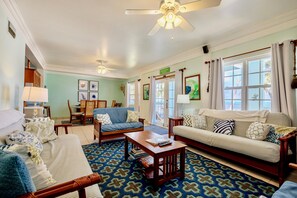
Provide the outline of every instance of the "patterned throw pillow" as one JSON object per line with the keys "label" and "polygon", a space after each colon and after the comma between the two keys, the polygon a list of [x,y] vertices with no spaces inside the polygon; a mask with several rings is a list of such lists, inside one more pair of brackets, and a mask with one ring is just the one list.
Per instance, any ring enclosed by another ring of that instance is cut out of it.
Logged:
{"label": "patterned throw pillow", "polygon": [[105,113],[107,114],[97,114],[97,120],[103,124],[101,125],[109,125],[113,123],[111,122],[109,114]]}
{"label": "patterned throw pillow", "polygon": [[219,133],[227,135],[231,135],[235,127],[235,121],[233,120],[217,120],[214,124],[214,131],[215,133]]}
{"label": "patterned throw pillow", "polygon": [[37,190],[53,185],[56,182],[48,170],[41,157],[40,156],[39,152],[33,147],[29,145],[21,145],[15,144],[13,145],[0,145],[0,150],[14,152],[20,155],[25,162],[26,165],[28,169],[34,184]]}
{"label": "patterned throw pillow", "polygon": [[34,147],[41,153],[43,149],[43,146],[41,142],[36,136],[31,133],[24,131],[14,131],[13,133],[9,134],[6,138],[6,143],[9,144],[20,144],[24,145],[28,144]]}
{"label": "patterned throw pillow", "polygon": [[139,119],[138,112],[136,111],[127,110],[127,118],[126,122],[139,122],[138,119]]}
{"label": "patterned throw pillow", "polygon": [[24,125],[25,127],[25,131],[32,133],[40,139],[42,143],[45,143],[49,141],[54,140],[58,137],[56,134],[54,130],[54,120],[50,120],[50,119],[47,121],[35,121],[29,122]]}
{"label": "patterned throw pillow", "polygon": [[251,123],[247,131],[246,132],[246,137],[250,138],[248,139],[259,140],[264,140],[266,137],[269,131],[269,125],[261,123],[262,122],[255,122]]}
{"label": "patterned throw pillow", "polygon": [[36,118],[26,118],[26,122],[43,122],[50,121],[50,118],[48,117],[38,117]]}
{"label": "patterned throw pillow", "polygon": [[206,117],[202,115],[193,115],[192,118],[192,127],[202,129],[206,130],[205,129],[207,128]]}
{"label": "patterned throw pillow", "polygon": [[296,130],[296,127],[290,127],[274,125],[270,125],[269,129],[269,133],[268,134],[264,140],[265,141],[271,142],[276,144],[280,145],[280,141],[278,139],[288,134],[289,133],[294,132],[292,131]]}
{"label": "patterned throw pillow", "polygon": [[192,115],[184,115],[183,118],[183,125],[186,126],[192,127]]}

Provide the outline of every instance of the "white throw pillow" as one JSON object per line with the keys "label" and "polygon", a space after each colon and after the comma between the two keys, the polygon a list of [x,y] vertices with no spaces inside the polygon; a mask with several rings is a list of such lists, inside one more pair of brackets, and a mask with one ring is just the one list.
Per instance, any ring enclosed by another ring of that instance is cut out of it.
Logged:
{"label": "white throw pillow", "polygon": [[37,190],[45,188],[50,186],[56,183],[51,174],[48,170],[41,157],[40,156],[39,152],[33,147],[29,145],[21,145],[16,144],[12,145],[0,145],[0,149],[6,151],[14,152],[20,155],[25,162],[26,165],[29,171],[30,175]]}
{"label": "white throw pillow", "polygon": [[104,125],[109,125],[113,123],[111,122],[109,114],[105,113],[107,114],[97,114],[97,120],[101,122],[103,126]]}
{"label": "white throw pillow", "polygon": [[41,153],[43,149],[43,146],[41,142],[36,136],[31,133],[24,131],[18,131],[18,130],[6,136],[6,144],[19,144],[26,145],[26,144],[30,145],[34,147]]}
{"label": "white throw pillow", "polygon": [[192,118],[192,127],[202,129],[206,130],[205,129],[207,128],[206,117],[202,115],[193,115]]}
{"label": "white throw pillow", "polygon": [[58,137],[55,132],[54,129],[54,120],[49,120],[47,121],[36,121],[30,122],[25,124],[25,131],[32,133],[40,139],[42,143],[45,143],[49,141],[54,140]]}
{"label": "white throw pillow", "polygon": [[252,122],[246,132],[246,137],[250,138],[248,139],[259,140],[264,140],[269,132],[269,125],[261,123],[262,122]]}
{"label": "white throw pillow", "polygon": [[139,122],[139,119],[138,112],[136,111],[127,110],[127,118],[126,122]]}

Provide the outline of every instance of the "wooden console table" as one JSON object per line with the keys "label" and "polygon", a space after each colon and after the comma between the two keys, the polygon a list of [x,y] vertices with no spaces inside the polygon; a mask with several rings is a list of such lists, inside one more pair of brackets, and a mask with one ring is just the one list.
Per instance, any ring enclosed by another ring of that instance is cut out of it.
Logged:
{"label": "wooden console table", "polygon": [[[153,179],[153,186],[159,186],[168,181],[174,178],[179,177],[183,179],[185,175],[185,151],[186,145],[174,140],[171,145],[163,146],[165,147],[154,146],[147,142],[146,143],[146,139],[157,138],[161,136],[150,131],[140,131],[142,132],[125,133],[125,159],[127,160],[129,155],[128,150],[128,142],[130,142],[137,147],[138,147],[148,154],[154,158],[154,164],[152,168],[145,171],[145,176],[149,179]],[[160,166],[159,161],[161,159],[163,159],[163,162]],[[178,154],[180,158],[179,163],[179,168],[178,165]]]}

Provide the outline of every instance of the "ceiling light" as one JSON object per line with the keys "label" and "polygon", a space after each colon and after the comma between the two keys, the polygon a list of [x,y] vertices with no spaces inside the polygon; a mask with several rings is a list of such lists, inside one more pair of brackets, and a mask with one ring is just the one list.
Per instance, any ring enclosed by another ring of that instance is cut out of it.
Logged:
{"label": "ceiling light", "polygon": [[159,18],[157,22],[158,22],[158,23],[161,27],[165,27],[166,21],[165,16],[164,16],[160,18]]}
{"label": "ceiling light", "polygon": [[97,71],[99,74],[105,74],[107,72],[107,68],[103,66],[98,66]]}

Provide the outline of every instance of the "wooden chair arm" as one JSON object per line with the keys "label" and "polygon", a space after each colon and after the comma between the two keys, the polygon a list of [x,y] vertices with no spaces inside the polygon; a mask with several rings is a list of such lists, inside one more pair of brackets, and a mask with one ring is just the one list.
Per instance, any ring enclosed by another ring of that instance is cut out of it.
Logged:
{"label": "wooden chair arm", "polygon": [[139,118],[139,123],[140,121],[143,125],[144,124],[144,120],[146,119],[142,118]]}
{"label": "wooden chair arm", "polygon": [[183,125],[183,118],[181,117],[176,117],[174,118],[169,118],[169,125],[168,129],[169,128],[168,135],[169,139],[173,134],[174,136],[173,131],[173,127],[179,125]]}
{"label": "wooden chair arm", "polygon": [[285,141],[289,141],[290,139],[295,138],[297,134],[297,130],[296,130],[278,139],[282,142]]}
{"label": "wooden chair arm", "polygon": [[80,178],[79,178],[51,187],[44,189],[31,193],[30,193],[20,196],[20,198],[36,198],[51,197],[55,197],[63,195],[71,192],[78,191],[79,197],[82,198],[86,198],[85,188],[92,185],[99,183],[102,179],[100,175],[98,173],[94,173]]}
{"label": "wooden chair arm", "polygon": [[65,129],[65,133],[68,134],[68,127],[72,126],[72,124],[55,124],[54,127],[55,132],[58,136],[58,129],[59,127],[63,127]]}
{"label": "wooden chair arm", "polygon": [[99,132],[101,132],[101,130],[102,122],[101,122],[96,119],[94,119],[94,129]]}

